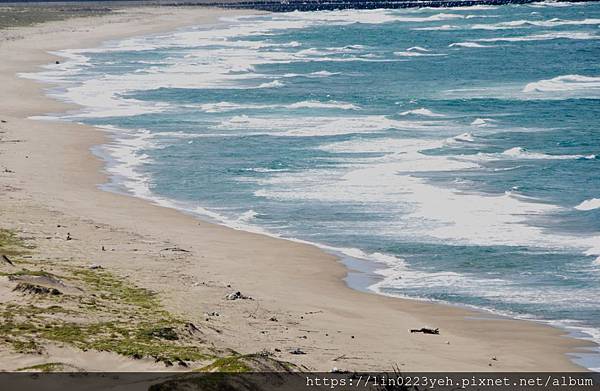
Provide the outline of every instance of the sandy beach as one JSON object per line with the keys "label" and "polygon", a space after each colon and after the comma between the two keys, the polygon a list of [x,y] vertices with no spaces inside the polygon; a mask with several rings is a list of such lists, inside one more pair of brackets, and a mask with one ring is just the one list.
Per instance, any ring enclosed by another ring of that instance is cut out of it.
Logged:
{"label": "sandy beach", "polygon": [[[31,120],[27,117],[68,110],[73,108],[44,96],[44,85],[17,77],[17,73],[38,71],[41,65],[59,60],[47,52],[68,48],[92,47],[106,40],[170,30],[185,26],[211,23],[221,15],[241,12],[202,8],[127,8],[107,15],[48,22],[33,26],[0,30],[0,214],[0,228],[13,230],[32,248],[29,261],[43,269],[45,261],[82,267],[94,264],[155,293],[166,310],[194,324],[201,331],[203,346],[211,346],[223,354],[230,350],[245,354],[268,351],[274,359],[290,362],[308,370],[329,371],[334,367],[346,370],[391,370],[395,364],[403,371],[574,371],[585,370],[571,362],[567,355],[587,345],[582,341],[566,337],[564,331],[525,321],[485,318],[482,314],[456,307],[387,297],[352,290],[342,281],[348,272],[339,260],[315,247],[237,230],[197,220],[190,216],[128,196],[101,191],[98,187],[109,180],[103,172],[103,162],[92,154],[91,147],[108,142],[108,133],[91,127],[71,123]],[[56,361],[86,370],[165,370],[163,363],[74,348],[67,343],[47,341],[39,354],[16,353],[9,343],[0,344],[0,370],[11,370]],[[3,302],[23,303],[23,297],[12,291],[12,283],[2,276]],[[440,328],[440,335],[411,334],[409,330],[426,326]],[[253,299],[226,300],[224,296],[237,291]],[[307,354],[291,354],[297,348]]]}

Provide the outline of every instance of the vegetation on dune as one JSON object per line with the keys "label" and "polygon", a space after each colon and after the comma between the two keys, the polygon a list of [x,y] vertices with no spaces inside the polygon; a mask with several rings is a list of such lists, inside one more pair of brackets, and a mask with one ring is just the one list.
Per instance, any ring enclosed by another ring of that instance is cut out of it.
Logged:
{"label": "vegetation on dune", "polygon": [[[242,355],[229,351],[230,356],[222,357],[222,353],[201,339],[202,332],[198,327],[171,313],[164,308],[156,293],[138,286],[104,269],[73,265],[61,262],[25,260],[21,258],[27,248],[11,231],[0,230],[0,254],[11,254],[13,266],[2,269],[0,276],[7,277],[4,289],[15,291],[13,299],[0,303],[0,343],[10,346],[14,351],[22,353],[43,353],[47,343],[72,346],[84,350],[106,351],[137,359],[151,358],[168,366],[177,365],[185,367],[192,365],[202,372],[292,371],[296,369],[292,364],[280,362],[271,358],[266,354]],[[72,370],[67,364],[48,363],[20,369],[26,371],[51,371]],[[49,289],[23,289],[23,284]],[[56,286],[61,294],[52,293]]]}
{"label": "vegetation on dune", "polygon": [[[187,366],[187,362],[205,361],[215,358],[214,350],[186,330],[186,322],[165,310],[154,292],[136,286],[106,270],[89,268],[81,266],[66,266],[46,261],[42,264],[46,270],[31,270],[34,263],[28,262],[29,268],[0,273],[16,283],[13,289],[25,294],[35,294],[35,300],[25,305],[13,302],[0,303],[0,333],[3,337],[3,342],[10,344],[15,351],[23,353],[42,352],[44,341],[71,345],[84,350],[108,351],[135,358],[152,358],[169,366],[175,364]],[[77,289],[80,294],[53,294],[52,289],[23,289],[24,285],[39,286],[17,281],[27,277],[44,277],[49,281],[59,281]],[[0,254],[10,254],[17,269],[22,262],[19,258],[24,252],[24,245],[11,231],[1,230],[0,235]]]}
{"label": "vegetation on dune", "polygon": [[17,369],[17,371],[21,371],[28,372],[34,371],[45,372],[45,373],[50,372],[54,372],[63,370],[66,366],[62,363],[56,363],[53,362],[49,363],[45,363],[26,367]]}

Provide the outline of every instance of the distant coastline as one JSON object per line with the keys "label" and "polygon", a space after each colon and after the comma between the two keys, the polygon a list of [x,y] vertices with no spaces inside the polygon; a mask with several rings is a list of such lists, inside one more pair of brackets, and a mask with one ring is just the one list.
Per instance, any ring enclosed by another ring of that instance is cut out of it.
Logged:
{"label": "distant coastline", "polygon": [[[30,1],[0,0],[0,4],[14,6],[34,6],[63,4],[70,5],[81,4],[83,8],[93,7],[89,10],[99,9],[97,7],[106,7],[109,12],[111,7],[145,6],[191,7],[200,6],[234,9],[251,9],[275,12],[314,11],[349,9],[394,9],[427,7],[440,8],[465,7],[469,6],[488,5],[525,4],[529,3],[542,2],[541,0],[307,0],[256,0],[252,1],[238,0],[223,0],[219,1],[207,0],[186,0],[182,1],[160,0],[129,0],[125,1],[119,0],[60,0]],[[572,3],[591,2],[599,0],[567,0],[556,2]]]}

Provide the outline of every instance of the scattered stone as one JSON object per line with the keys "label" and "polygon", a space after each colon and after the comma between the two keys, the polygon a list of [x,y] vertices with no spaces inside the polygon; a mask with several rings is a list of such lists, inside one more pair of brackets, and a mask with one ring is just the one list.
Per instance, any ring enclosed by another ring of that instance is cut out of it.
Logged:
{"label": "scattered stone", "polygon": [[164,248],[163,251],[167,251],[180,252],[190,253],[192,251],[187,250],[177,247],[167,247],[169,248]]}
{"label": "scattered stone", "polygon": [[1,123],[7,123],[7,121],[5,120],[0,120]]}
{"label": "scattered stone", "polygon": [[278,319],[275,317],[271,317],[269,320],[273,322],[278,322]]}
{"label": "scattered stone", "polygon": [[491,359],[491,360],[496,361],[497,361],[497,357],[496,356],[492,356]]}
{"label": "scattered stone", "polygon": [[217,312],[215,311],[212,311],[214,312],[206,313],[207,316],[212,316],[217,317],[221,315]]}
{"label": "scattered stone", "polygon": [[449,345],[451,343],[448,341],[444,341],[446,342],[444,343]]}
{"label": "scattered stone", "polygon": [[290,350],[290,354],[297,355],[302,355],[307,354],[299,348],[297,348],[295,349],[291,351]]}
{"label": "scattered stone", "polygon": [[103,267],[101,265],[95,264],[91,264],[89,267],[89,269],[93,270],[98,269],[102,269]]}
{"label": "scattered stone", "polygon": [[412,333],[416,333],[433,334],[438,335],[439,333],[439,328],[435,328],[435,329],[427,327],[423,327],[420,329],[411,329],[410,332]]}
{"label": "scattered stone", "polygon": [[274,351],[277,352],[281,352],[281,349],[277,348],[275,348]]}
{"label": "scattered stone", "polygon": [[57,60],[56,62],[55,60],[55,64],[59,65],[60,63],[61,62]]}
{"label": "scattered stone", "polygon": [[13,291],[18,291],[26,293],[37,294],[43,294],[60,295],[63,293],[55,288],[50,288],[39,285],[29,283],[25,282],[19,282]]}
{"label": "scattered stone", "polygon": [[235,292],[230,293],[224,297],[226,298],[224,299],[229,300],[248,299],[251,299],[251,297],[243,295],[240,291],[237,291]]}
{"label": "scattered stone", "polygon": [[103,245],[101,248],[102,251],[106,251],[105,247]]}
{"label": "scattered stone", "polygon": [[6,263],[11,264],[9,265],[14,266],[13,262],[5,255],[2,255],[1,259]]}
{"label": "scattered stone", "polygon": [[352,334],[351,339],[354,339],[356,337],[353,335]]}
{"label": "scattered stone", "polygon": [[72,238],[70,234],[71,233],[67,233],[66,241],[67,239],[67,241],[72,240]]}

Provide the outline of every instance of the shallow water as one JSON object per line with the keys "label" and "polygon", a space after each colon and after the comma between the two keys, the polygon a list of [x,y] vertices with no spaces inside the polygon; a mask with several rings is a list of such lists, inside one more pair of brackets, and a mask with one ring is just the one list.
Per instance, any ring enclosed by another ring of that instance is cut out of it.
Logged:
{"label": "shallow water", "polygon": [[473,306],[513,316],[547,321],[579,331],[580,335],[600,341],[600,134],[598,127],[600,115],[600,3],[541,4],[433,9],[310,12],[224,18],[217,26],[184,29],[170,33],[111,42],[97,49],[62,51],[65,61],[31,77],[62,83],[51,94],[82,105],[84,109],[61,117],[111,129],[115,141],[98,151],[108,158],[113,187],[237,227],[313,242],[351,258],[372,260],[380,279],[368,288],[384,294],[431,299]]}

